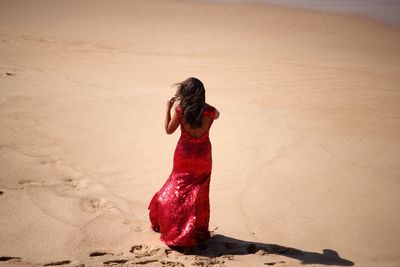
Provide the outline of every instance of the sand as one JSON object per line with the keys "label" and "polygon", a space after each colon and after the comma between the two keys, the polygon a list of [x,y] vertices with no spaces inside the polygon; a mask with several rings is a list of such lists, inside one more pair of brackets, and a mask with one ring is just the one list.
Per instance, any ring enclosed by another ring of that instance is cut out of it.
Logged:
{"label": "sand", "polygon": [[[400,29],[364,18],[294,9],[265,4],[233,4],[180,1],[88,1],[44,0],[32,1],[2,0],[0,7],[0,266],[105,266],[109,265],[172,266],[348,266],[400,266],[400,260],[400,154]],[[163,126],[165,100],[175,93],[172,84],[190,76],[199,77],[206,86],[208,102],[220,110],[221,116],[210,131],[214,161],[210,194],[212,239],[193,250],[171,251],[149,227],[147,206],[152,196],[162,185],[171,171],[173,151],[180,132],[170,136],[164,133]]]}

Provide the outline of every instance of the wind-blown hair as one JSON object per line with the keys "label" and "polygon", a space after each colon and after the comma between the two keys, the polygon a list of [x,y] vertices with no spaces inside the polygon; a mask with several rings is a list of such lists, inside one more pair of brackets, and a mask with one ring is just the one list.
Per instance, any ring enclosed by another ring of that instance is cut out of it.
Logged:
{"label": "wind-blown hair", "polygon": [[192,128],[202,128],[202,116],[205,106],[205,91],[203,83],[199,79],[192,77],[190,77],[180,83],[174,84],[178,87],[175,95],[175,99],[178,100],[183,111],[183,115],[185,122],[189,123]]}

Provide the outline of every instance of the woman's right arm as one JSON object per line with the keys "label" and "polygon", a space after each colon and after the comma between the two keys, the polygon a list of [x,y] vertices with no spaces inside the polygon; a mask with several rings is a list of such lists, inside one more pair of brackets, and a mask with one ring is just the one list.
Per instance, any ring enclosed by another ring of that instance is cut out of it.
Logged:
{"label": "woman's right arm", "polygon": [[175,98],[172,98],[168,100],[167,99],[166,108],[165,120],[164,124],[165,130],[167,134],[172,134],[177,129],[180,124],[180,117],[175,111],[171,119],[171,108],[173,107],[175,100]]}

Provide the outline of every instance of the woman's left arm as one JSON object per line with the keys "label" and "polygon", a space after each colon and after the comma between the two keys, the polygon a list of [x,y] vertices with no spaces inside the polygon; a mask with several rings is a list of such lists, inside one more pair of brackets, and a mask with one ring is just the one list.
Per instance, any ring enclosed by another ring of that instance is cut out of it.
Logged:
{"label": "woman's left arm", "polygon": [[166,133],[169,134],[173,134],[180,124],[180,118],[176,112],[173,113],[172,118],[171,117],[171,108],[173,107],[175,100],[175,98],[173,97],[167,101],[166,107],[165,122],[164,124]]}

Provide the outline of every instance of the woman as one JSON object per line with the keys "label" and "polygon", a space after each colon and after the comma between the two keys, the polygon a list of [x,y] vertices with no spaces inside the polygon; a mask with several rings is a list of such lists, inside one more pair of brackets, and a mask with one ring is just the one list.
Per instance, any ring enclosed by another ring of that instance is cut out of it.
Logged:
{"label": "woman", "polygon": [[[202,82],[195,78],[191,77],[177,84],[177,91],[174,97],[167,101],[167,107],[165,121],[165,130],[167,134],[173,134],[180,124],[181,136],[176,146],[172,172],[160,191],[155,194],[149,205],[149,215],[152,229],[161,233],[160,239],[170,247],[186,247],[195,246],[200,241],[211,237],[208,229],[210,208],[209,203],[209,188],[212,165],[211,148],[209,137],[209,130],[214,120],[219,117],[219,112],[213,107],[205,102],[205,90]],[[172,119],[170,111],[176,102]]]}

